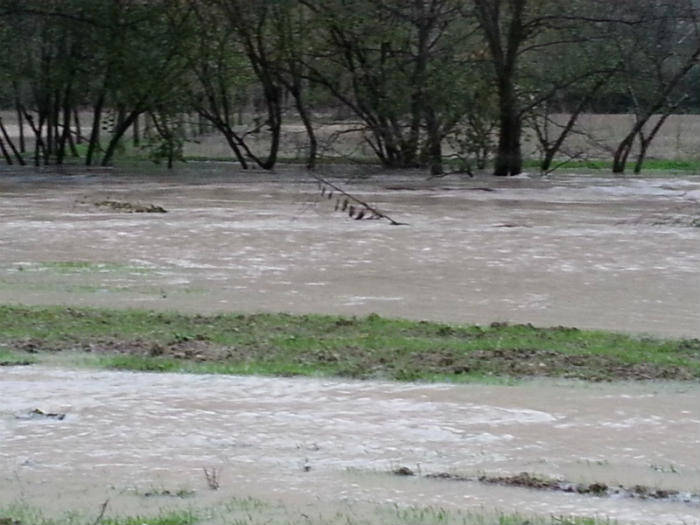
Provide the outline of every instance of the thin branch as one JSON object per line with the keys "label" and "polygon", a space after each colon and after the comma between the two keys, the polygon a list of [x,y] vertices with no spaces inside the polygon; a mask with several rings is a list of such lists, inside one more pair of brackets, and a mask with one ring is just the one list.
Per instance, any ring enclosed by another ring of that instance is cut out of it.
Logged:
{"label": "thin branch", "polygon": [[408,223],[399,222],[357,197],[347,192],[337,185],[314,173],[309,173],[313,178],[322,185],[328,186],[348,199],[354,202],[372,213],[374,217],[386,219],[390,224],[395,226],[402,225],[408,225]]}
{"label": "thin branch", "polygon": [[109,498],[102,503],[101,508],[99,514],[95,520],[92,524],[93,525],[98,525],[103,518],[107,508],[109,502]]}

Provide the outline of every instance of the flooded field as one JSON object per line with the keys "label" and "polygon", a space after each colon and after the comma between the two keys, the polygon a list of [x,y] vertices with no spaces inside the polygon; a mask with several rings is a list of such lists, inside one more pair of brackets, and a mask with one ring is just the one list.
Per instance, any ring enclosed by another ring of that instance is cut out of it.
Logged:
{"label": "flooded field", "polygon": [[[192,312],[251,311],[325,312],[353,315],[378,314],[418,319],[486,323],[497,321],[530,322],[541,326],[563,325],[675,336],[700,337],[700,177],[620,178],[562,175],[547,179],[533,177],[461,179],[455,176],[427,181],[424,174],[383,173],[361,168],[337,168],[333,180],[408,226],[391,226],[384,221],[354,220],[334,210],[333,202],[320,197],[316,183],[302,172],[281,168],[276,174],[243,173],[228,165],[201,163],[169,173],[135,176],[117,172],[31,175],[26,171],[0,176],[0,303],[65,304],[171,309]],[[161,207],[168,213],[136,213],[101,205],[104,201]]]}
{"label": "flooded field", "polygon": [[[368,505],[391,508],[415,505],[480,513],[495,511],[546,516],[570,515],[604,517],[640,523],[700,523],[700,386],[669,384],[595,384],[533,382],[514,387],[479,385],[437,385],[274,378],[83,371],[34,367],[7,367],[0,376],[0,504],[19,500],[52,512],[74,509],[96,512],[100,504],[109,498],[111,512],[143,514],[171,506],[215,507],[233,499],[252,497],[285,504],[291,509],[289,517],[345,512],[351,517]],[[428,478],[435,473],[507,475],[523,472],[581,483],[638,485],[680,492],[674,500],[645,500],[622,496],[603,497]],[[209,490],[202,468],[217,472],[219,490]],[[390,473],[403,466],[413,470],[416,476],[397,476]],[[38,417],[36,409],[66,417]]]}
{"label": "flooded field", "polygon": [[[382,220],[354,220],[336,210],[311,178],[289,167],[273,174],[247,173],[219,164],[197,164],[166,174],[137,175],[114,171],[67,173],[18,171],[0,176],[0,303],[59,304],[149,308],[200,313],[274,311],[380,315],[467,323],[526,322],[544,326],[562,325],[668,336],[700,337],[700,177],[605,178],[581,175],[464,179],[454,176],[429,181],[420,173],[381,173],[368,168],[336,168],[331,180],[406,225],[394,227]],[[415,505],[463,511],[592,516],[644,523],[700,523],[700,388],[695,384],[595,384],[533,382],[514,387],[478,385],[465,386],[80,371],[33,366],[0,368],[0,505],[20,501],[49,512],[76,509],[95,513],[106,499],[122,514],[152,512],[168,507],[227,508],[233,498],[256,498],[285,505],[300,523],[311,513],[344,517]],[[599,496],[483,484],[477,476],[508,476],[524,472],[577,484],[640,485],[673,493],[669,499],[642,499],[623,494]],[[210,490],[202,469],[215,473],[220,490]],[[464,476],[469,481],[430,478],[431,473]],[[390,473],[404,466],[416,475],[397,476]]]}

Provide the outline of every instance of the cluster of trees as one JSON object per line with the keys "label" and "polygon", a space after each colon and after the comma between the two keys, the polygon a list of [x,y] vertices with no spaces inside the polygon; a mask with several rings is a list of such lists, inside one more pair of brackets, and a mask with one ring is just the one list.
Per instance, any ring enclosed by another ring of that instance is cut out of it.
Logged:
{"label": "cluster of trees", "polygon": [[[523,129],[533,130],[541,153],[541,169],[549,171],[582,112],[600,110],[632,113],[635,118],[614,152],[614,171],[622,173],[632,152],[640,169],[648,147],[669,114],[696,105],[700,37],[699,0],[222,0],[0,0],[0,107],[16,111],[19,123],[31,129],[34,163],[62,163],[67,156],[81,156],[86,164],[110,164],[130,128],[135,142],[144,141],[154,155],[173,161],[182,153],[184,115],[196,115],[199,128],[206,125],[220,133],[241,165],[272,168],[277,160],[285,120],[302,122],[307,138],[308,167],[313,167],[318,153],[317,122],[319,115],[341,108],[381,163],[388,167],[428,167],[434,175],[442,172],[446,145],[462,159],[464,168],[482,167],[492,158],[495,175],[515,175],[523,169]],[[24,162],[25,137],[10,138],[0,120],[0,152],[7,162]],[[267,137],[265,152],[250,147],[250,139],[264,133]],[[567,113],[566,121],[552,119],[553,113]],[[89,110],[90,122],[79,120]]]}

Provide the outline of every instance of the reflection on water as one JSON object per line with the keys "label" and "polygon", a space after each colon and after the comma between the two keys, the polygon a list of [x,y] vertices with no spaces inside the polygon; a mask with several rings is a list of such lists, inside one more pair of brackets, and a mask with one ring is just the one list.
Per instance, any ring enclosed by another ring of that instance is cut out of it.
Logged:
{"label": "reflection on water", "polygon": [[[475,510],[496,508],[510,512],[593,515],[653,523],[693,523],[700,519],[699,507],[681,503],[603,498],[419,478],[403,478],[382,474],[403,465],[425,474],[445,472],[468,475],[534,473],[579,482],[606,482],[694,491],[700,487],[700,391],[696,385],[600,385],[533,383],[515,387],[475,385],[461,386],[273,378],[79,371],[33,367],[9,367],[0,372],[0,504],[23,496],[67,508],[97,502],[131,487],[187,488],[206,495],[201,467],[218,468],[222,489],[210,497],[252,496],[324,504],[342,501],[431,505]],[[67,415],[63,420],[16,417],[35,409]]]}
{"label": "reflection on water", "polygon": [[[228,168],[195,166],[172,176],[146,178],[96,175],[56,176],[7,176],[0,179],[0,302],[63,303],[176,309],[195,312],[254,311],[331,312],[354,315],[375,312],[389,316],[462,322],[516,321],[547,325],[569,325],[669,335],[700,336],[700,227],[700,177],[633,179],[592,177],[444,179],[427,182],[422,175],[382,175],[342,181],[348,188],[410,226],[393,227],[381,221],[355,221],[333,211],[332,204],[317,197],[316,186],[298,172],[282,171],[274,175],[226,174]],[[105,199],[160,204],[169,214],[126,214],[95,207],[92,203]],[[87,261],[110,264],[106,272],[87,267],[79,271],[37,271],[37,264],[49,261]]]}

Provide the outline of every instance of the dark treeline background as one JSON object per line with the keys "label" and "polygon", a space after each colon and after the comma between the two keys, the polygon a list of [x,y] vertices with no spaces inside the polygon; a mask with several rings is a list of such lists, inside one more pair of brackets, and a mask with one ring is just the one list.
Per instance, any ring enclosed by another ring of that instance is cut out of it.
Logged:
{"label": "dark treeline background", "polygon": [[[612,156],[614,172],[623,172],[632,153],[640,170],[647,150],[668,114],[700,110],[699,74],[700,34],[698,0],[254,0],[0,0],[0,107],[12,114],[30,136],[12,136],[0,125],[0,156],[8,163],[61,164],[69,157],[89,165],[110,165],[126,136],[169,164],[181,157],[186,126],[220,134],[243,167],[273,168],[278,158],[284,125],[293,122],[305,129],[307,165],[313,167],[319,152],[318,119],[331,114],[344,118],[386,168],[423,167],[438,175],[444,169],[446,148],[456,153],[465,171],[490,165],[497,176],[521,173],[523,129],[530,130],[538,142],[542,170],[549,170],[581,114],[592,112],[634,114],[633,124],[621,134]],[[250,147],[250,138],[265,135],[264,149]]]}

